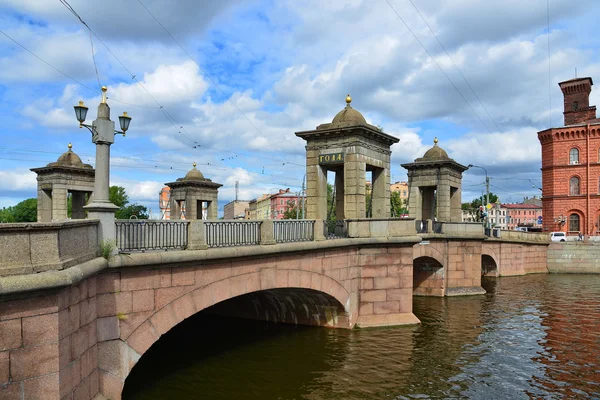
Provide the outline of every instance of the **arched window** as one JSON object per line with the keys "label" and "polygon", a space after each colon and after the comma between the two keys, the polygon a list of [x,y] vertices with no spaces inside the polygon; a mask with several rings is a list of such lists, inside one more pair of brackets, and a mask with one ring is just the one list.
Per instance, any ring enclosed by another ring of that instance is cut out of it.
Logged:
{"label": "arched window", "polygon": [[580,230],[580,218],[578,214],[572,213],[569,217],[569,231],[572,232],[579,232]]}
{"label": "arched window", "polygon": [[570,150],[569,157],[569,164],[579,164],[579,151],[577,148],[573,148]]}
{"label": "arched window", "polygon": [[578,102],[576,101],[575,100],[572,104],[572,109],[573,111],[577,111],[579,108]]}
{"label": "arched window", "polygon": [[579,195],[580,193],[580,179],[575,176],[570,178],[569,187],[569,194],[572,195]]}

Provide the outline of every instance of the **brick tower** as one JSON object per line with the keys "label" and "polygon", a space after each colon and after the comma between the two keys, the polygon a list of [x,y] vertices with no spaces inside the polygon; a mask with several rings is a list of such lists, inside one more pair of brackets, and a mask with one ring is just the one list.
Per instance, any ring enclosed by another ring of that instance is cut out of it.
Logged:
{"label": "brick tower", "polygon": [[542,185],[543,231],[564,231],[571,235],[576,235],[580,232],[586,235],[600,235],[600,122],[596,117],[596,106],[589,106],[589,97],[593,83],[590,77],[567,80],[559,83],[564,97],[564,127],[552,128],[537,133],[542,149]]}

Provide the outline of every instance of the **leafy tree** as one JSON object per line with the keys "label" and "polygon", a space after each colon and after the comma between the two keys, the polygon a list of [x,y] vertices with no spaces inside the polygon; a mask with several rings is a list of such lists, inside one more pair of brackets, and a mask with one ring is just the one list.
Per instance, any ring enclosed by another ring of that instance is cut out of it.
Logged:
{"label": "leafy tree", "polygon": [[10,223],[15,222],[13,213],[12,212],[12,207],[7,207],[9,208],[3,208],[0,212],[0,223]]}
{"label": "leafy tree", "polygon": [[[461,209],[468,212],[474,219],[476,221],[480,222],[480,217],[478,212],[479,208],[482,204],[482,199],[479,197],[474,199],[469,203],[461,203]],[[491,192],[489,192],[489,203],[492,204],[496,203],[498,200],[498,196]],[[484,196],[484,202],[485,200],[485,194]]]}
{"label": "leafy tree", "polygon": [[399,217],[404,214],[408,214],[407,204],[407,200],[400,199],[400,192],[391,192],[390,198],[391,212],[392,217]]}
{"label": "leafy tree", "polygon": [[120,186],[111,186],[109,189],[109,200],[118,207],[122,207],[129,203],[129,199],[124,188]]}
{"label": "leafy tree", "polygon": [[302,219],[301,201],[299,198],[298,204],[291,200],[287,202],[287,207],[283,215],[283,219]]}
{"label": "leafy tree", "polygon": [[37,198],[31,198],[20,202],[17,205],[0,210],[0,222],[37,222]]}
{"label": "leafy tree", "polygon": [[114,204],[119,207],[115,214],[115,219],[128,219],[132,216],[135,216],[139,219],[148,219],[149,217],[147,207],[136,203],[129,204],[129,198],[124,188],[120,186],[111,186],[109,189],[109,200]]}

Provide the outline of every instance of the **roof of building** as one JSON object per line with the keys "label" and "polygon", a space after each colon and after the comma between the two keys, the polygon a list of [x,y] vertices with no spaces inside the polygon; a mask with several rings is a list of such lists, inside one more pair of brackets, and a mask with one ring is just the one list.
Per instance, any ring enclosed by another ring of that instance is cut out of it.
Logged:
{"label": "roof of building", "polygon": [[68,145],[68,150],[59,157],[56,162],[50,163],[49,162],[48,167],[72,167],[79,168],[92,169],[91,165],[87,164],[84,164],[78,155],[72,151],[72,145],[70,142]]}
{"label": "roof of building", "polygon": [[506,204],[508,203],[504,203],[500,206],[509,209],[542,209],[542,205],[530,204],[516,203],[512,203]]}
{"label": "roof of building", "polygon": [[434,140],[434,146],[427,150],[423,156],[423,157],[417,159],[414,161],[426,161],[447,160],[451,160],[446,151],[439,146],[437,136]]}
{"label": "roof of building", "polygon": [[196,163],[194,161],[193,165],[193,168],[187,173],[183,179],[184,181],[197,180],[207,180],[203,175],[196,167]]}
{"label": "roof of building", "polygon": [[336,114],[332,121],[331,125],[332,127],[337,126],[368,125],[364,116],[360,112],[356,110],[350,105],[352,98],[347,94],[346,101],[347,104],[345,108]]}

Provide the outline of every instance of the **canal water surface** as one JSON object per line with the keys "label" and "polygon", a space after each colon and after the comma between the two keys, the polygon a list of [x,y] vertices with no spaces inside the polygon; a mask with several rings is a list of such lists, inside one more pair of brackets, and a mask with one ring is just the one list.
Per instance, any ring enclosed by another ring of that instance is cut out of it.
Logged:
{"label": "canal water surface", "polygon": [[528,276],[485,280],[486,295],[456,298],[414,297],[414,312],[422,322],[420,326],[371,329],[340,330],[303,327],[212,317],[200,313],[176,327],[152,347],[142,358],[126,381],[123,399],[413,399],[436,398],[509,399],[547,398],[600,398],[600,275],[532,275]]}

